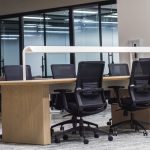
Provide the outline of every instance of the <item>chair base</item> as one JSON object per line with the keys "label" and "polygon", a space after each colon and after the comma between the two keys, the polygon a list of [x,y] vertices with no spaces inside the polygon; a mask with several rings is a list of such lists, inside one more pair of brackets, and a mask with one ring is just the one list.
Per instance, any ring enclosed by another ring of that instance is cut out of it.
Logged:
{"label": "chair base", "polygon": [[120,126],[121,125],[129,124],[132,130],[133,128],[135,131],[139,131],[139,129],[145,130],[143,132],[144,137],[145,136],[148,135],[148,134],[145,128],[139,121],[132,119],[130,120],[128,120],[117,123],[110,126],[109,133],[115,135],[117,135],[116,127]]}
{"label": "chair base", "polygon": [[[52,126],[51,127],[52,130],[54,127],[61,126],[60,128],[67,124],[71,124],[76,123],[74,124],[79,123],[80,123],[80,119],[77,119],[77,117],[72,117],[72,119],[65,121],[59,123]],[[97,129],[98,127],[98,125],[94,123],[87,121],[83,120],[83,123],[88,125],[89,127],[91,125],[96,127]]]}
{"label": "chair base", "polygon": [[[55,138],[55,142],[58,143],[60,143],[60,137],[62,136],[64,140],[68,140],[68,135],[67,135],[68,133],[77,134],[77,132],[78,132],[84,143],[84,144],[88,144],[89,143],[88,139],[86,139],[85,135],[85,131],[89,131],[94,133],[94,137],[96,138],[100,137],[99,136],[98,132],[99,133],[107,134],[108,136],[108,140],[110,141],[114,140],[113,139],[112,135],[105,131],[99,129],[97,124],[95,124],[91,122],[85,121],[81,118],[79,119],[74,120],[72,119],[73,120],[68,120],[60,123],[53,126],[52,126],[51,130],[52,129],[57,126],[61,125],[62,127],[65,124],[71,123],[73,126],[73,128],[67,130],[63,130],[62,132],[55,134],[54,133]],[[92,125],[96,127],[96,128],[91,127],[90,125]],[[85,123],[88,126],[84,126]],[[77,123],[79,124],[77,127]]]}

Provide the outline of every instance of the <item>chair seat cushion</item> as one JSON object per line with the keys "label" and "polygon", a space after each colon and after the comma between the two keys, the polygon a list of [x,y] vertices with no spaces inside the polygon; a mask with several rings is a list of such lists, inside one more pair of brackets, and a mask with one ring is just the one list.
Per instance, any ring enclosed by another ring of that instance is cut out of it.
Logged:
{"label": "chair seat cushion", "polygon": [[[82,116],[91,115],[97,113],[98,111],[101,112],[102,110],[103,109],[96,108],[92,107],[94,108],[82,108],[84,109],[80,112],[78,108],[79,108],[75,102],[69,102],[68,105],[68,109],[69,107],[68,112],[77,116]],[[104,104],[100,106],[102,107],[100,108],[103,108],[104,111],[105,107]]]}
{"label": "chair seat cushion", "polygon": [[150,107],[150,102],[146,101],[141,101],[137,102],[139,101],[133,102],[130,97],[125,98],[121,99],[122,107],[124,109],[130,111],[134,111],[144,109],[148,107]]}

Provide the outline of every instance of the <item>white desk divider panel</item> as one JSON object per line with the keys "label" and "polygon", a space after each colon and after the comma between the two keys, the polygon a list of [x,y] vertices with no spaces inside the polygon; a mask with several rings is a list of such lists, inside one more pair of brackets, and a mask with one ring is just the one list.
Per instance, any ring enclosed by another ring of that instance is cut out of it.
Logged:
{"label": "white desk divider panel", "polygon": [[93,52],[91,53],[96,52],[100,52],[98,53],[105,52],[116,52],[118,53],[123,52],[134,53],[136,52],[141,53],[139,52],[145,53],[145,52],[149,53],[150,51],[150,47],[109,47],[87,46],[28,46],[30,47],[25,47],[23,50],[23,80],[26,80],[26,71],[25,67],[26,65],[26,61],[25,56],[26,58],[26,53],[66,53],[71,52],[69,53],[89,52],[87,53]]}

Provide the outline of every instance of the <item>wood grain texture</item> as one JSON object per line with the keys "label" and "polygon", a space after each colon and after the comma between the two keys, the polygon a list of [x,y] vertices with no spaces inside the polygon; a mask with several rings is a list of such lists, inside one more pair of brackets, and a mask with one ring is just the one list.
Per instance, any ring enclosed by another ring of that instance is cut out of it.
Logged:
{"label": "wood grain texture", "polygon": [[2,123],[3,141],[6,142],[22,143],[37,144],[50,144],[51,140],[50,139],[50,125],[49,108],[48,85],[14,85],[12,86],[2,86]]}
{"label": "wood grain texture", "polygon": [[[133,112],[134,116],[134,119],[139,121],[146,129],[150,129],[150,108],[148,108],[146,109],[140,110]],[[130,112],[128,112],[128,116],[124,116],[123,114],[123,110],[121,110],[119,106],[117,105],[119,104],[113,104],[111,108],[113,109],[111,109],[112,119],[112,124],[114,124],[122,121],[129,120],[130,120]],[[146,123],[141,123],[144,122]]]}
{"label": "wood grain texture", "polygon": [[103,80],[106,81],[116,81],[129,80],[130,76],[109,76],[107,77],[103,77]]}
{"label": "wood grain texture", "polygon": [[[48,85],[61,84],[65,84],[74,83],[76,80],[76,78],[66,78],[68,79],[64,78],[66,79],[51,79],[35,80],[30,80],[22,81],[24,80],[12,81],[0,81],[0,85],[2,86],[3,85],[31,85],[35,84],[39,85],[40,83],[40,85],[44,84],[43,85],[47,84]],[[131,77],[127,76],[112,76],[110,77],[103,77],[103,80],[106,81],[112,81],[123,80],[127,80]]]}
{"label": "wood grain texture", "polygon": [[1,86],[6,85],[45,85],[58,84],[62,84],[66,83],[64,84],[72,83],[76,81],[76,78],[69,78],[67,79],[50,79],[36,80],[30,80],[22,81],[24,80],[12,81],[0,81],[0,84]]}

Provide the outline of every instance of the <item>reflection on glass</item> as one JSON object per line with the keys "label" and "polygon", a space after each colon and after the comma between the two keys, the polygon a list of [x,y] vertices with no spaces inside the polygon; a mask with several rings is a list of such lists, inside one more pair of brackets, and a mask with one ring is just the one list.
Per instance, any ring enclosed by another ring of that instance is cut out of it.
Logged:
{"label": "reflection on glass", "polygon": [[[43,19],[43,14],[37,14],[39,15],[35,15],[25,16],[23,17],[24,23],[24,46],[43,46],[44,44],[44,30]],[[33,76],[42,76],[42,68],[41,70],[42,62],[42,58],[43,54],[39,53],[35,53],[37,54],[27,54],[26,61],[31,67]],[[48,19],[50,18],[45,18]]]}
{"label": "reflection on glass", "polygon": [[4,65],[18,65],[19,63],[19,19],[17,18],[8,18],[10,19],[5,19],[1,20],[1,38],[0,36],[1,40],[1,61],[4,61]]}
{"label": "reflection on glass", "polygon": [[43,19],[44,19],[42,14],[38,14],[40,15],[35,15],[25,16],[23,17],[24,23],[24,46],[32,46],[30,45],[40,46],[44,45],[44,39],[43,41],[44,34]]}
{"label": "reflection on glass", "polygon": [[[65,11],[59,11],[46,13],[46,18],[50,18],[48,19],[46,19],[46,45],[49,46],[68,46],[69,44],[69,11],[67,10],[63,10]],[[70,54],[68,53],[69,54],[64,53],[60,54],[49,54],[51,53],[47,54],[47,72],[48,76],[52,76],[50,67],[51,65],[52,64],[63,64],[70,63]]]}
{"label": "reflection on glass", "polygon": [[[74,22],[75,40],[75,46],[99,46],[99,23],[98,10],[98,6],[96,5],[97,6],[86,7],[78,9],[74,9],[73,11],[74,17]],[[100,60],[100,54],[98,53],[89,53],[91,54],[85,53],[77,53],[76,56],[76,66],[77,66],[79,61],[86,60]]]}
{"label": "reflection on glass", "polygon": [[[112,4],[114,5],[105,5],[101,7],[101,18],[102,34],[102,46],[118,46],[118,22],[117,17],[118,19],[117,12],[116,4]],[[105,60],[105,68],[104,73],[107,74],[108,74],[108,63],[119,63],[119,53],[103,53],[103,60]]]}
{"label": "reflection on glass", "polygon": [[46,18],[48,18],[50,19],[46,19],[46,45],[57,46],[64,46],[69,45],[69,21],[68,23],[69,17],[69,11],[67,10],[63,11],[61,11],[46,13]]}

